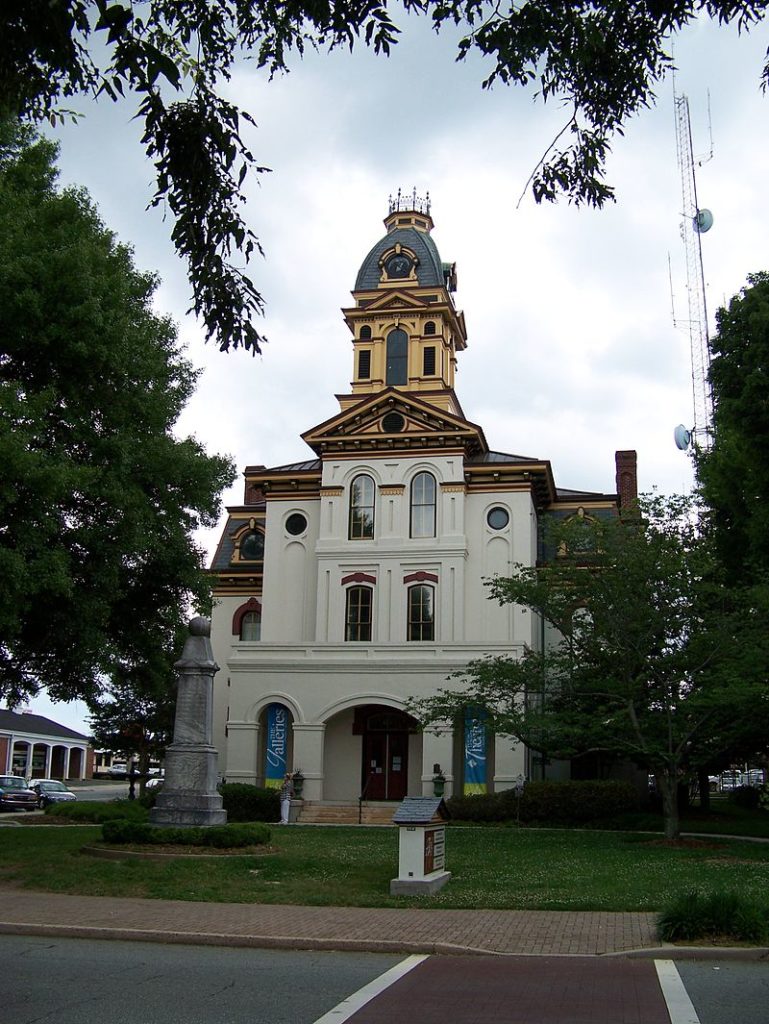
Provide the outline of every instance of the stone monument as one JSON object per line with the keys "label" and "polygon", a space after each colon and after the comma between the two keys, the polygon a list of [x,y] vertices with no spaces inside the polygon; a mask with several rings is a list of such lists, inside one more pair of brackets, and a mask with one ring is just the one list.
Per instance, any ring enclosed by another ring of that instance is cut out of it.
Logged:
{"label": "stone monument", "polygon": [[178,674],[178,683],[173,742],[166,750],[164,783],[149,817],[152,825],[186,827],[226,824],[227,814],[222,805],[222,796],[217,792],[218,771],[217,753],[211,741],[213,734],[213,678],[219,667],[214,661],[210,638],[210,619],[196,616],[189,624],[189,633],[180,659],[174,666]]}

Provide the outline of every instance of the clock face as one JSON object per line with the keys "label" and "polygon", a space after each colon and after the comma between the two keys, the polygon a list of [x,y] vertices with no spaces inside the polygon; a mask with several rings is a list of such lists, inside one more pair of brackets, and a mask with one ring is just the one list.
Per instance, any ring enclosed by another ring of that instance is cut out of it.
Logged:
{"label": "clock face", "polygon": [[412,264],[411,259],[407,256],[403,254],[397,254],[392,256],[386,261],[385,268],[389,278],[404,278],[408,276],[410,272]]}

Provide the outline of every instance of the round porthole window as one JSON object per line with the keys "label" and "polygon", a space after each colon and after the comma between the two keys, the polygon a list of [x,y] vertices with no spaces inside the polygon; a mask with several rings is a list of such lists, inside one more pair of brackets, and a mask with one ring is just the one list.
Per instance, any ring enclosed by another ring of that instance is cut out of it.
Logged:
{"label": "round porthole window", "polygon": [[495,507],[490,509],[487,515],[487,523],[490,528],[494,530],[502,530],[509,524],[509,514],[507,510],[501,507]]}
{"label": "round porthole window", "polygon": [[307,519],[302,513],[293,513],[287,517],[285,525],[286,531],[293,536],[297,536],[305,532],[307,528]]}
{"label": "round porthole window", "polygon": [[385,433],[393,433],[402,432],[405,427],[405,419],[400,413],[392,412],[385,415],[382,420],[382,428]]}

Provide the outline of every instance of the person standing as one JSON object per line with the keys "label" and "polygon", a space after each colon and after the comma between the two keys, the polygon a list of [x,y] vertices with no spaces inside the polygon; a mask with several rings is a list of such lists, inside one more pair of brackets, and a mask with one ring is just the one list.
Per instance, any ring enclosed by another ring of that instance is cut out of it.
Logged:
{"label": "person standing", "polygon": [[286,773],[279,793],[280,803],[280,824],[289,824],[289,816],[291,800],[294,794],[293,778],[291,773]]}

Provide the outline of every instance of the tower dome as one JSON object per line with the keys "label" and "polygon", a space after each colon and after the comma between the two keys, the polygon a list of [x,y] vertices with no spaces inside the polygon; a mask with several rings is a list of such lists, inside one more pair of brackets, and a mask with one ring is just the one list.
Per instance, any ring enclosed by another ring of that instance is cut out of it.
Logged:
{"label": "tower dome", "polygon": [[355,291],[376,290],[384,279],[422,287],[450,287],[451,267],[442,263],[438,250],[430,234],[434,225],[430,213],[429,193],[425,199],[417,197],[415,190],[410,196],[403,196],[400,189],[395,198],[390,198],[388,215],[384,222],[388,232],[371,249],[362,263],[355,282]]}

